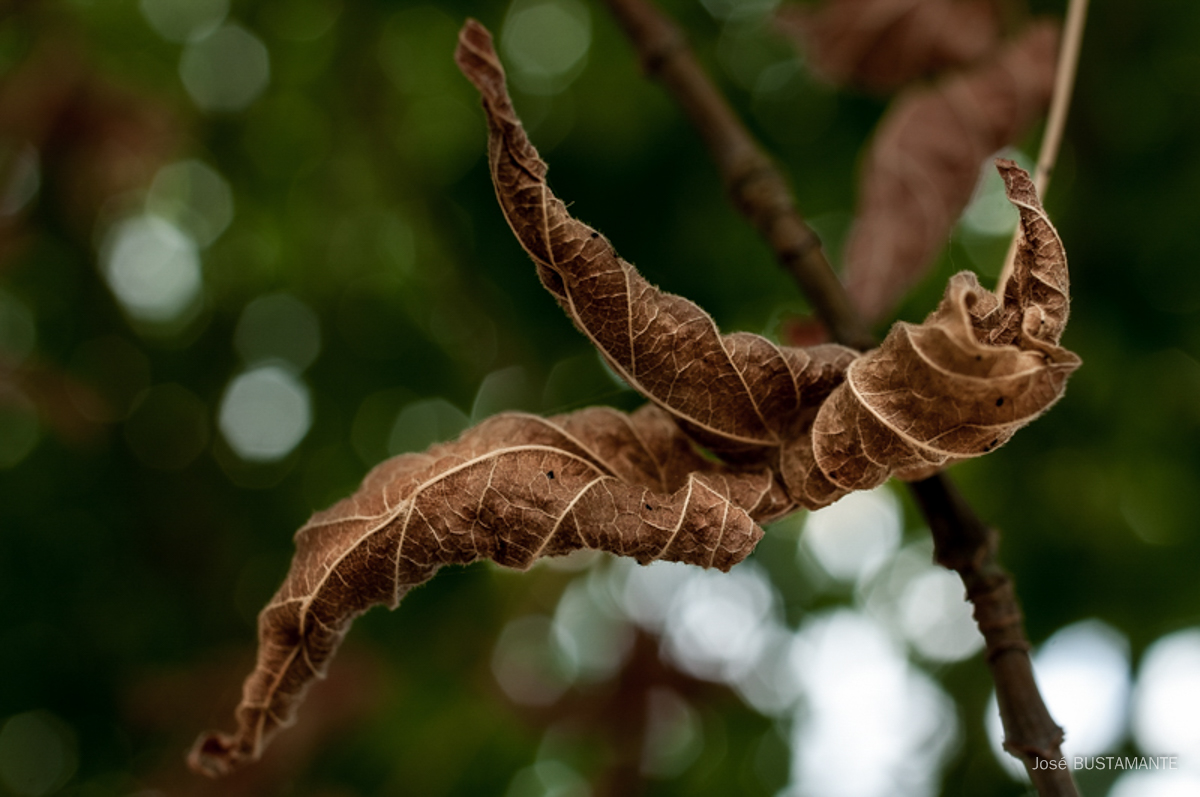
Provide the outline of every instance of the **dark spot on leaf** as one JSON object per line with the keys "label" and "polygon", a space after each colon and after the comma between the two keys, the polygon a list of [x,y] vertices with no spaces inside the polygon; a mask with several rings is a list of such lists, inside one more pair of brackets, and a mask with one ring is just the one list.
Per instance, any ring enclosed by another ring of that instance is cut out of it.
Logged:
{"label": "dark spot on leaf", "polygon": [[593,240],[594,239],[598,237],[598,233],[593,231],[590,236]]}
{"label": "dark spot on leaf", "polygon": [[975,357],[976,362],[977,361],[981,361],[982,359],[982,355],[977,354]]}
{"label": "dark spot on leaf", "polygon": [[650,510],[652,510],[652,506],[649,504],[645,504],[645,509]]}
{"label": "dark spot on leaf", "polygon": [[555,477],[554,473],[552,470],[547,473],[548,478],[550,479],[554,479]]}
{"label": "dark spot on leaf", "polygon": [[1005,400],[1004,397],[1001,397],[996,400],[995,404],[998,408],[999,407],[1003,406]]}

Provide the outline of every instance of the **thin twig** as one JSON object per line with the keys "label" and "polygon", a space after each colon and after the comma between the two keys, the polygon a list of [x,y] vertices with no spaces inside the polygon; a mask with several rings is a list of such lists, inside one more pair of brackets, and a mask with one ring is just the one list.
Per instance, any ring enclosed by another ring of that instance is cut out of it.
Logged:
{"label": "thin twig", "polygon": [[[825,258],[816,235],[798,213],[787,181],[739,120],[688,48],[678,26],[647,0],[605,0],[630,39],[648,75],[662,82],[688,115],[708,147],[735,206],[754,225],[773,250],[779,263],[792,273],[837,341],[862,350],[875,343]],[[909,485],[932,530],[937,562],[959,573],[975,608],[976,621],[986,641],[987,659],[996,687],[1008,750],[1023,761],[1041,797],[1078,797],[1069,770],[1045,767],[1063,760],[1060,744],[1064,735],[1047,710],[1034,681],[1027,640],[1012,581],[996,560],[998,534],[981,521],[943,473]]]}
{"label": "thin twig", "polygon": [[[1088,0],[1070,0],[1060,45],[1051,104],[1033,176],[1034,185],[1040,197],[1045,197],[1061,145],[1075,80],[1088,7]],[[1011,241],[997,285],[997,293],[1003,295],[1004,288],[1014,268],[1020,234],[1019,227]]]}

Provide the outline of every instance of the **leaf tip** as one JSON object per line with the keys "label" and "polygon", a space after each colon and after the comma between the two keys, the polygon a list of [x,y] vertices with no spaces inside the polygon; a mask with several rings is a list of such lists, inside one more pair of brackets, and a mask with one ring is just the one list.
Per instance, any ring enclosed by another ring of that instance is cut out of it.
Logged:
{"label": "leaf tip", "polygon": [[492,34],[483,24],[473,18],[467,18],[460,31],[454,55],[455,61],[462,73],[486,96],[494,96],[503,92],[505,81],[505,73],[494,48]]}
{"label": "leaf tip", "polygon": [[468,17],[460,30],[455,54],[456,60],[460,60],[465,53],[473,50],[486,52],[493,49],[491,33],[484,25],[474,18]]}
{"label": "leaf tip", "polygon": [[1006,191],[1010,197],[1018,195],[1033,194],[1036,198],[1036,190],[1029,174],[1013,160],[1004,158],[994,158],[994,165],[1004,181]]}

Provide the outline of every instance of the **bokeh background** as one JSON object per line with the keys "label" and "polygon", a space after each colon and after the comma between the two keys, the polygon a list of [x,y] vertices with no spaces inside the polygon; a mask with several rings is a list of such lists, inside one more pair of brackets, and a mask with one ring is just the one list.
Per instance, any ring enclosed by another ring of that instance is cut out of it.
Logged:
{"label": "bokeh background", "polygon": [[[997,750],[990,684],[956,579],[931,566],[928,534],[903,492],[892,485],[774,525],[753,557],[728,575],[580,555],[515,574],[486,564],[445,571],[391,613],[377,608],[358,621],[325,680],[260,765],[217,785],[186,773],[182,754],[202,729],[227,727],[254,654],[254,617],[287,570],[293,531],[389,455],[422,449],[503,408],[555,413],[601,402],[630,410],[640,401],[611,377],[544,291],[499,214],[485,168],[483,114],[450,59],[458,26],[470,14],[496,31],[520,110],[562,196],[654,281],[705,306],[723,327],[785,337],[808,313],[805,300],[727,203],[695,136],[657,86],[647,83],[603,7],[578,0],[399,2],[375,0],[5,0],[0,11],[0,793],[16,795],[553,795],[1019,795],[1028,790]],[[1085,360],[1061,404],[997,453],[953,469],[969,499],[1004,532],[1003,560],[1015,574],[1043,686],[1073,755],[1178,755],[1175,772],[1082,771],[1085,794],[1142,797],[1200,793],[1200,438],[1200,49],[1200,4],[1183,0],[1093,4],[1065,149],[1047,203],[1070,253],[1075,304],[1065,343]],[[853,207],[857,163],[885,101],[820,85],[766,23],[772,0],[671,0],[667,3],[739,110],[793,176],[800,203],[836,259]],[[899,313],[919,321],[956,269],[996,275],[1014,219],[989,176],[936,268]],[[1062,14],[1062,2],[1012,2],[1009,12]]]}

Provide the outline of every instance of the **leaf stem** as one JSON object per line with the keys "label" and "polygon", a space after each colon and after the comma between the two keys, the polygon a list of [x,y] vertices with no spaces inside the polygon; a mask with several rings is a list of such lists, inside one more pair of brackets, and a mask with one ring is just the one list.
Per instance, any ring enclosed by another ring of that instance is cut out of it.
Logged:
{"label": "leaf stem", "polygon": [[[746,129],[687,46],[684,36],[674,22],[648,0],[605,0],[630,39],[648,76],[660,81],[688,115],[707,146],[735,207],[749,220],[772,249],[781,266],[794,276],[837,342],[862,350],[875,346],[874,339],[854,309],[822,251],[818,237],[800,215],[786,179]],[[1069,770],[1044,768],[1042,763],[1062,760],[1061,745],[1063,733],[1050,716],[1034,680],[1028,642],[1011,578],[997,561],[998,533],[981,521],[944,473],[908,484],[931,528],[937,562],[959,573],[974,606],[976,622],[985,638],[988,663],[994,680],[1009,752],[1022,760],[1040,797],[1077,797],[1078,793]]]}
{"label": "leaf stem", "polygon": [[[1044,198],[1060,149],[1073,90],[1081,48],[1088,7],[1088,0],[1070,0],[1060,46],[1050,108],[1033,176],[1034,184],[1040,197]],[[997,285],[996,293],[1003,295],[1004,288],[1013,271],[1020,233],[1019,225],[1009,247]]]}

